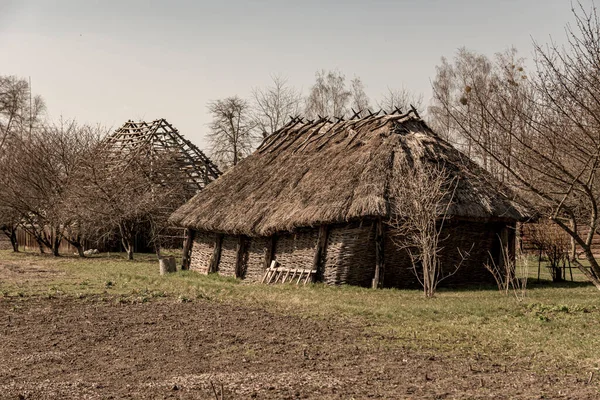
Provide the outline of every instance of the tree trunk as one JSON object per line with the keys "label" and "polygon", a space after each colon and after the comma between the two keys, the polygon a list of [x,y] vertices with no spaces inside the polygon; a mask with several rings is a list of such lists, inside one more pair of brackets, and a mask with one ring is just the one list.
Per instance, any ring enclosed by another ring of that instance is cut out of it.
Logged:
{"label": "tree trunk", "polygon": [[39,250],[40,254],[44,254],[45,253],[44,248],[44,244],[43,242],[40,238],[36,236],[35,238],[37,243],[38,243]]}
{"label": "tree trunk", "polygon": [[19,252],[19,246],[16,234],[16,230],[12,230],[11,234],[10,235],[10,239],[13,250],[13,252]]}
{"label": "tree trunk", "polygon": [[127,254],[127,260],[133,260],[134,258],[134,247],[132,238],[128,237],[124,237],[123,239],[122,237],[122,244],[124,249]]}
{"label": "tree trunk", "polygon": [[54,239],[52,244],[52,248],[51,248],[53,256],[58,257],[60,256],[59,252],[60,240],[56,239]]}
{"label": "tree trunk", "polygon": [[16,234],[16,229],[12,228],[5,228],[7,229],[2,229],[5,234],[9,239],[10,240],[13,251],[14,252],[19,252],[18,246],[18,242]]}
{"label": "tree trunk", "polygon": [[84,250],[82,244],[78,242],[74,242],[76,243],[72,243],[73,245],[76,249],[79,257],[84,258],[85,258]]}

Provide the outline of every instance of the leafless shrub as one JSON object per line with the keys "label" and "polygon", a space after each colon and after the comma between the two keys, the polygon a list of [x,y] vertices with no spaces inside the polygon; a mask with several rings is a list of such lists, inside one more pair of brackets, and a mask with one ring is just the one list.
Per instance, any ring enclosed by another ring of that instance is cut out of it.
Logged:
{"label": "leafless shrub", "polygon": [[[449,176],[443,167],[435,167],[419,164],[409,170],[405,171],[396,178],[390,188],[390,197],[392,201],[392,216],[389,223],[395,233],[392,238],[395,245],[407,251],[411,259],[413,271],[422,286],[426,297],[433,297],[440,282],[455,274],[462,263],[455,265],[451,271],[444,271],[440,262],[440,253],[442,249],[444,223],[446,222],[449,208],[452,203],[457,185],[456,179]],[[463,261],[469,254],[460,252]]]}
{"label": "leafless shrub", "polygon": [[501,251],[500,261],[496,262],[490,253],[490,262],[484,265],[487,270],[492,274],[496,282],[499,291],[503,292],[508,295],[512,291],[515,297],[518,301],[522,301],[526,295],[528,274],[528,260],[519,251],[514,258],[510,248],[504,244],[501,238],[497,238],[500,241]]}
{"label": "leafless shrub", "polygon": [[542,224],[537,224],[529,229],[529,239],[531,243],[539,252],[547,257],[550,271],[553,281],[560,281],[564,280],[565,265],[570,262],[569,257],[571,250],[571,242],[569,236],[565,232],[560,229],[556,229],[556,225]]}

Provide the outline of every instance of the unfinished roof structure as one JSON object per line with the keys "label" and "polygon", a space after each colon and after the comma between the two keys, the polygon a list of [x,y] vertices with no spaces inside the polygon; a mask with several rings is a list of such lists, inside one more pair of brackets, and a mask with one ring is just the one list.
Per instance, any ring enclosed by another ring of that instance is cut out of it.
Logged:
{"label": "unfinished roof structure", "polygon": [[474,282],[488,279],[483,266],[500,234],[509,242],[514,235],[510,228],[527,217],[528,211],[508,190],[475,163],[433,132],[414,110],[404,114],[382,115],[372,114],[364,118],[308,121],[297,118],[265,140],[257,150],[177,210],[171,217],[171,222],[197,231],[191,254],[191,267],[204,272],[213,271],[243,277],[258,277],[275,259],[284,267],[314,270],[316,278],[335,284],[345,283],[369,286],[377,264],[385,267],[385,283],[390,286],[407,286],[410,280],[408,255],[395,248],[391,240],[393,234],[383,221],[390,217],[390,184],[401,180],[407,171],[419,164],[441,166],[458,183],[452,204],[448,211],[451,221],[444,226],[452,243],[445,243],[446,263],[457,257],[456,250],[468,252],[476,240],[477,246],[469,262],[472,268],[465,268],[452,279]]}
{"label": "unfinished roof structure", "polygon": [[180,170],[185,173],[190,190],[195,193],[203,189],[206,185],[219,177],[221,173],[216,165],[196,146],[180,134],[178,130],[164,119],[160,119],[150,122],[138,122],[128,121],[105,140],[105,146],[118,158],[122,159],[124,154],[143,152],[152,152],[156,153],[167,152],[174,153]]}

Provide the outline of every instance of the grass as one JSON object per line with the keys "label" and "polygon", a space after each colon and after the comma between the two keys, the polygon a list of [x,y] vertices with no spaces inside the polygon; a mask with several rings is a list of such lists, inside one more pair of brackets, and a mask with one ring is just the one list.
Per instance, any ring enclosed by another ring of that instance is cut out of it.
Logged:
{"label": "grass", "polygon": [[292,285],[256,285],[214,275],[205,276],[186,271],[160,277],[155,256],[136,254],[136,261],[127,261],[120,255],[101,255],[83,259],[72,257],[55,258],[27,253],[15,254],[0,250],[0,263],[16,266],[24,271],[36,270],[30,277],[26,272],[10,274],[6,277],[0,272],[0,297],[16,298],[70,296],[95,301],[99,298],[117,303],[145,302],[165,297],[176,301],[215,301],[268,309],[275,312],[361,324],[371,335],[384,335],[393,339],[385,342],[451,357],[471,358],[503,356],[529,362],[541,369],[548,363],[559,364],[566,370],[600,368],[599,350],[600,342],[596,331],[600,323],[600,294],[593,286],[581,281],[579,274],[576,282],[551,283],[547,272],[543,267],[543,279],[537,282],[537,264],[531,268],[527,296],[522,302],[498,292],[494,287],[478,287],[439,291],[434,299],[426,299],[418,290],[375,290],[353,287],[331,287],[319,284],[304,287]]}

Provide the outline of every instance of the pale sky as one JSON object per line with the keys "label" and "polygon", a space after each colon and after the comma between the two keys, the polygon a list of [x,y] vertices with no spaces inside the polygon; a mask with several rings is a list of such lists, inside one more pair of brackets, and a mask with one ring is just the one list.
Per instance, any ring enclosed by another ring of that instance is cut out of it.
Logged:
{"label": "pale sky", "polygon": [[83,123],[97,123],[116,128],[127,120],[166,118],[188,138],[204,150],[209,146],[204,138],[210,118],[205,107],[208,101],[234,95],[249,97],[251,88],[269,85],[271,75],[280,74],[306,94],[318,69],[339,69],[349,78],[361,77],[372,102],[389,88],[403,87],[423,93],[427,102],[431,95],[430,84],[441,56],[451,57],[460,46],[491,55],[512,46],[517,47],[521,55],[531,60],[531,37],[544,44],[551,36],[563,41],[565,24],[572,20],[570,0],[431,0],[363,1],[297,0],[293,1],[255,0],[242,1],[74,0],[0,0],[0,75],[31,77],[33,92],[45,98],[50,118],[74,118]]}

